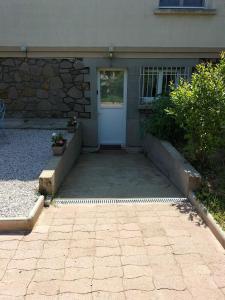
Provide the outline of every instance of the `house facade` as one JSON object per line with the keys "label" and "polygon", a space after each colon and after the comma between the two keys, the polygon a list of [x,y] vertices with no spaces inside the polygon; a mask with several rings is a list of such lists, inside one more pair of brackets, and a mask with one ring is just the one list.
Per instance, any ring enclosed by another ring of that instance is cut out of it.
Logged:
{"label": "house facade", "polygon": [[113,144],[131,147],[141,145],[141,121],[144,115],[148,113],[149,105],[154,98],[168,94],[171,80],[175,82],[181,77],[188,78],[196,64],[204,60],[217,59],[221,51],[225,50],[225,5],[223,0],[82,0],[46,0],[9,0],[0,2],[0,98],[6,102],[8,117],[31,118],[67,118],[76,114],[82,123],[85,146],[96,146],[102,144]]}

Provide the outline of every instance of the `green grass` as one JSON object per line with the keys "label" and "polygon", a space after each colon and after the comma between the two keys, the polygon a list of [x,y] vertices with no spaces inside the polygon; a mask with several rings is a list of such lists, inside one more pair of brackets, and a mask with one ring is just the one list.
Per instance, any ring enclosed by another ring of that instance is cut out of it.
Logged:
{"label": "green grass", "polygon": [[212,166],[206,166],[201,168],[200,172],[203,177],[203,183],[201,188],[196,194],[199,201],[204,204],[208,211],[212,214],[214,218],[222,228],[225,231],[225,167],[221,159],[217,161],[213,159],[211,165]]}

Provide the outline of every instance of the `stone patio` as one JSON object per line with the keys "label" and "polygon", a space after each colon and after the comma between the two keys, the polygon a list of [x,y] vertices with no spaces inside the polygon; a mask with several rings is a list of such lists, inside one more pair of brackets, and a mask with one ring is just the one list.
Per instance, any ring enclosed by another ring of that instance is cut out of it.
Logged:
{"label": "stone patio", "polygon": [[79,300],[112,299],[121,300],[166,299],[195,299],[214,300],[225,299],[225,251],[188,204],[159,204],[117,205],[85,205],[52,207],[44,210],[32,233],[26,235],[20,234],[0,235],[0,299],[75,299]]}

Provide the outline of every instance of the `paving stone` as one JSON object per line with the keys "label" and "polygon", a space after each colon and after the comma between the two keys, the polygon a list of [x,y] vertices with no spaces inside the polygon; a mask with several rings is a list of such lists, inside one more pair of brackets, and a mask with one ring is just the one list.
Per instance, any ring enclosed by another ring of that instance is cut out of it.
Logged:
{"label": "paving stone", "polygon": [[124,276],[124,278],[134,278],[138,277],[143,276],[151,277],[153,275],[152,270],[153,269],[149,266],[142,266],[126,265],[127,266],[123,266]]}
{"label": "paving stone", "polygon": [[[176,299],[183,300],[193,300],[196,298],[193,298],[190,292],[186,290],[184,291],[170,290],[164,289],[160,289],[162,290],[157,290],[157,299],[162,300],[178,300]],[[205,299],[207,299],[206,297]]]}
{"label": "paving stone", "polygon": [[121,251],[120,247],[96,247],[96,257],[101,257],[121,255]]}
{"label": "paving stone", "polygon": [[7,270],[4,275],[2,279],[5,282],[16,281],[14,282],[19,281],[27,282],[29,283],[33,277],[35,272],[34,270],[28,270],[14,269],[10,269],[12,270]]}
{"label": "paving stone", "polygon": [[37,264],[37,268],[40,269],[42,268],[47,269],[55,269],[55,270],[59,269],[63,269],[65,264],[66,258],[67,257],[63,257],[51,258],[52,257],[45,259],[42,258],[38,260]]}
{"label": "paving stone", "polygon": [[133,255],[131,256],[121,256],[121,261],[123,266],[127,265],[142,266],[149,266],[150,262],[149,261],[149,257],[146,255]]}
{"label": "paving stone", "polygon": [[94,264],[94,257],[88,256],[90,257],[85,257],[71,258],[67,258],[65,263],[65,267],[67,268],[71,267],[78,268],[92,268]]}
{"label": "paving stone", "polygon": [[0,294],[3,298],[3,296],[17,297],[26,295],[26,290],[29,283],[30,282],[24,281],[26,282],[20,281],[6,281],[8,282],[1,281],[0,284]]}
{"label": "paving stone", "polygon": [[115,293],[99,292],[93,292],[92,295],[92,300],[107,300],[105,299],[110,300],[126,300],[125,295],[125,294],[121,292],[122,293]]}
{"label": "paving stone", "polygon": [[25,270],[29,271],[30,270],[34,270],[36,269],[36,265],[38,260],[37,258],[31,258],[29,259],[15,260],[13,259],[10,261],[7,267],[8,270],[13,269]]}
{"label": "paving stone", "polygon": [[65,269],[64,280],[74,280],[88,278],[90,279],[93,278],[94,274],[94,272],[93,268],[78,268],[70,267]]}
{"label": "paving stone", "polygon": [[85,257],[90,256],[94,256],[96,251],[95,252],[95,248],[70,248],[69,250],[68,257],[70,258]]}
{"label": "paving stone", "polygon": [[97,280],[98,279],[93,279],[92,286],[92,291],[97,291],[114,292],[123,292],[123,283],[122,278],[114,277],[112,278]]}
{"label": "paving stone", "polygon": [[92,288],[92,280],[87,278],[83,279],[78,279],[71,282],[72,281],[61,281],[60,284],[60,293],[78,293],[83,294],[90,293]]}
{"label": "paving stone", "polygon": [[120,256],[107,256],[105,257],[95,257],[94,265],[96,266],[109,267],[117,267],[121,266],[121,261]]}
{"label": "paving stone", "polygon": [[[62,207],[62,212],[57,208],[51,208],[43,213],[32,233],[24,236],[13,235],[9,236],[0,235],[0,300],[15,299],[80,299],[114,299],[119,300],[166,299],[182,300],[197,299],[225,299],[225,251],[217,242],[209,230],[204,227],[199,227],[193,222],[184,217],[178,217],[176,208],[166,204],[160,205],[125,205],[103,205]],[[163,221],[154,223],[157,213]],[[140,217],[135,217],[136,212]],[[178,219],[182,220],[181,224]]]}
{"label": "paving stone", "polygon": [[129,238],[119,238],[119,244],[122,246],[144,246],[144,243],[142,237],[131,237]]}
{"label": "paving stone", "polygon": [[154,292],[150,291],[150,292],[138,290],[130,289],[132,290],[129,290],[125,291],[126,299],[129,300],[157,300],[159,299],[157,294]]}
{"label": "paving stone", "polygon": [[147,249],[145,247],[139,246],[141,247],[131,246],[121,246],[122,254],[122,255],[126,256],[135,255],[146,255],[147,253]]}
{"label": "paving stone", "polygon": [[186,285],[185,284],[182,276],[167,276],[158,274],[154,274],[153,277],[154,284],[157,290],[158,289],[167,289],[178,290],[182,291],[186,289]]}
{"label": "paving stone", "polygon": [[48,296],[54,296],[58,294],[59,294],[60,290],[61,282],[56,280],[49,280],[51,281],[46,281],[36,282],[32,281],[29,286],[27,292],[28,296],[30,294],[38,294]]}
{"label": "paving stone", "polygon": [[120,244],[117,238],[107,238],[103,239],[96,239],[95,242],[96,247],[119,247],[120,245]]}
{"label": "paving stone", "polygon": [[76,300],[92,300],[93,298],[92,299],[92,294],[90,293],[86,294],[70,293],[63,293],[58,296],[57,300],[69,300],[67,299]]}
{"label": "paving stone", "polygon": [[123,271],[122,267],[94,267],[94,279],[102,279],[116,277],[123,277]]}
{"label": "paving stone", "polygon": [[154,290],[153,280],[152,277],[147,277],[143,276],[145,277],[129,278],[125,278],[123,279],[123,283],[125,290],[129,290],[133,289],[143,291],[150,291]]}

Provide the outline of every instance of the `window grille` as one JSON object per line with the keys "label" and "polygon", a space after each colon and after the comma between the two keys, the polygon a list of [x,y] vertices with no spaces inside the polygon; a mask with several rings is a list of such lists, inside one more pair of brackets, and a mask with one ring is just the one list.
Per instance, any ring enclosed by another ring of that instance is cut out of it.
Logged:
{"label": "window grille", "polygon": [[142,104],[150,102],[156,98],[162,96],[168,96],[170,92],[170,85],[172,81],[176,86],[181,78],[188,79],[189,77],[189,68],[185,67],[142,67],[140,70],[140,80],[139,84],[140,96],[140,103]]}

